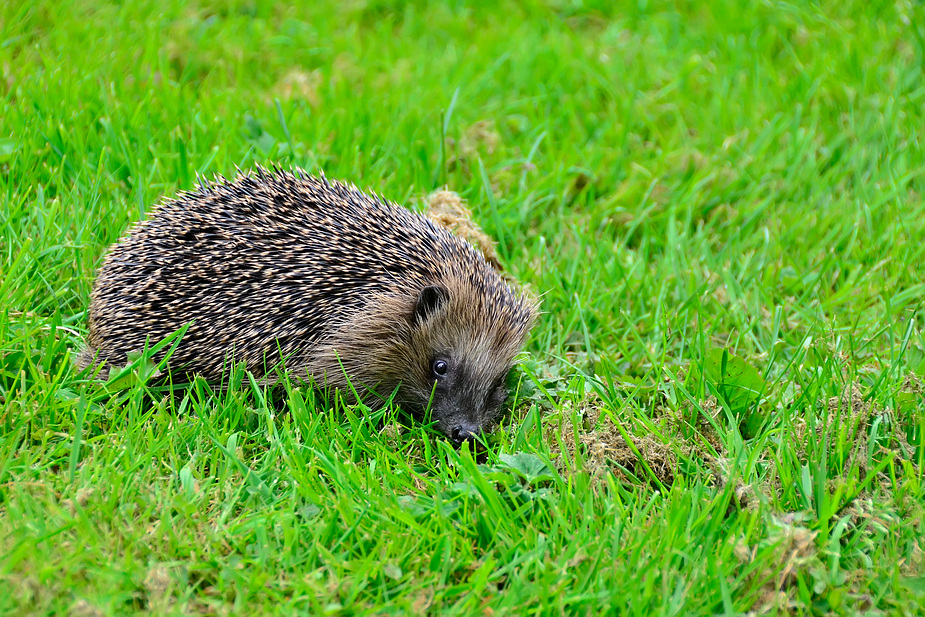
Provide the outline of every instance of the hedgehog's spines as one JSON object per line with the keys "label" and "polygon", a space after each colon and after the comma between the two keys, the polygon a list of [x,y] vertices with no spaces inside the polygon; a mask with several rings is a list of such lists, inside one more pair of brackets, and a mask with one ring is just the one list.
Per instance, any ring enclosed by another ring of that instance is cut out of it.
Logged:
{"label": "hedgehog's spines", "polygon": [[293,178],[295,177],[292,171],[291,164],[289,169],[285,169],[280,163],[274,162],[271,167],[275,175],[288,177]]}
{"label": "hedgehog's spines", "polygon": [[195,191],[200,193],[206,195],[211,193],[211,184],[207,178],[197,169],[195,173],[196,184],[195,185]]}

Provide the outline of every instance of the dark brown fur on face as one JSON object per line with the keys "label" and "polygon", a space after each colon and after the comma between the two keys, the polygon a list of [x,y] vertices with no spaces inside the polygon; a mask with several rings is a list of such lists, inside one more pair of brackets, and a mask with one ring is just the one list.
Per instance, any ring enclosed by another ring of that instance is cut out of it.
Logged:
{"label": "dark brown fur on face", "polygon": [[495,423],[506,397],[505,379],[533,324],[536,309],[533,302],[511,289],[472,246],[423,217],[345,185],[296,173],[259,170],[230,182],[222,180],[165,202],[114,246],[101,267],[90,299],[88,348],[78,361],[81,368],[100,361],[124,365],[128,352],[138,351],[192,321],[170,364],[217,381],[231,358],[261,377],[283,358],[288,368],[327,386],[350,392],[347,379],[366,403],[374,406],[397,389],[397,402],[417,416],[429,408],[440,429],[459,443]]}

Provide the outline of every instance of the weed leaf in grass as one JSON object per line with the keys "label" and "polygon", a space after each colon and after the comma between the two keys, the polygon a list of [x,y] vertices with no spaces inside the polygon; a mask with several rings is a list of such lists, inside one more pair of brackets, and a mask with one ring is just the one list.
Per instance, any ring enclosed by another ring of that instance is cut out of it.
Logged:
{"label": "weed leaf in grass", "polygon": [[512,454],[499,454],[499,460],[503,467],[509,468],[520,476],[529,484],[533,484],[540,481],[547,481],[553,479],[553,471],[541,458],[534,454],[522,452],[517,452]]}
{"label": "weed leaf in grass", "polygon": [[479,465],[477,470],[483,478],[489,479],[497,484],[499,495],[515,509],[538,500],[547,500],[550,496],[550,488],[535,486],[539,483],[551,481],[555,478],[551,467],[536,454],[518,452],[513,454],[499,454],[499,465]]}
{"label": "weed leaf in grass", "polygon": [[0,162],[4,162],[12,158],[12,155],[17,151],[17,142],[13,139],[0,139]]}
{"label": "weed leaf in grass", "polygon": [[695,377],[698,381],[702,378],[714,388],[718,396],[726,405],[732,414],[742,425],[746,433],[752,435],[758,431],[763,420],[755,406],[765,388],[765,382],[758,369],[750,365],[743,359],[729,353],[725,348],[714,348],[707,352],[702,365],[702,374],[700,366],[694,365]]}

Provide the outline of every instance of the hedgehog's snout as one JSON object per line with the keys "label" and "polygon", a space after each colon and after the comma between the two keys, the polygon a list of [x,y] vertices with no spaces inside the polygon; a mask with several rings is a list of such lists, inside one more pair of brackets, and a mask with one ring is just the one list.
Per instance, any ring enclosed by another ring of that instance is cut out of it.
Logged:
{"label": "hedgehog's snout", "polygon": [[451,438],[457,446],[467,441],[474,441],[479,433],[481,428],[468,423],[463,423],[452,428],[451,433]]}

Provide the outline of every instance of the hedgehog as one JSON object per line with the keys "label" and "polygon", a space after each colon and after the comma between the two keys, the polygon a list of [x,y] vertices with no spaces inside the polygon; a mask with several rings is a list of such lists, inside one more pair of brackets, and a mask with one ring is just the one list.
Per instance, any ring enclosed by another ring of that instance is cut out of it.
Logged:
{"label": "hedgehog", "polygon": [[229,181],[219,176],[160,204],[110,249],[95,277],[88,314],[88,334],[77,368],[123,366],[134,353],[189,325],[168,363],[168,368],[198,375],[219,383],[231,363],[243,363],[256,377],[271,378],[281,361],[289,373],[377,409],[391,400],[416,418],[428,413],[438,429],[459,445],[488,431],[497,423],[508,394],[507,377],[536,320],[537,304],[530,294],[509,285],[472,245],[421,215],[345,183],[311,175],[300,169],[256,168]]}

